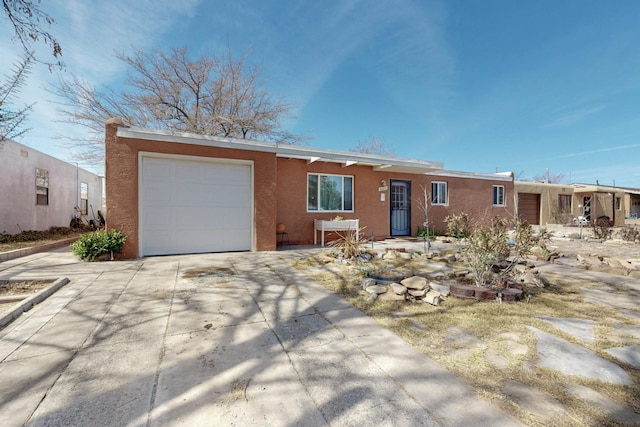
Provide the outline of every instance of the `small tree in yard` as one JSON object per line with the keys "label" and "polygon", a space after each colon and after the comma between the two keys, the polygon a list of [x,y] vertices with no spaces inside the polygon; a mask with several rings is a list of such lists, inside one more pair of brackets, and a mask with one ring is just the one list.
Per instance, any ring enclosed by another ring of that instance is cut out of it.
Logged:
{"label": "small tree in yard", "polygon": [[489,225],[479,225],[473,229],[463,249],[463,253],[472,273],[476,285],[480,287],[491,287],[496,281],[501,276],[492,272],[495,265],[501,266],[502,275],[510,274],[514,265],[519,262],[530,253],[533,247],[543,242],[547,231],[536,233],[526,221],[519,219],[515,219],[513,239],[510,239],[507,227],[511,223],[504,217],[494,217]]}
{"label": "small tree in yard", "polygon": [[[431,235],[429,225],[429,198],[430,194],[427,192],[427,188],[421,184],[422,194],[422,198],[417,200],[418,206],[423,215],[423,221],[422,228],[418,226],[417,236],[423,238],[425,243],[425,252],[431,249]],[[428,247],[426,246],[428,241]]]}
{"label": "small tree in yard", "polygon": [[444,221],[447,225],[447,233],[450,237],[461,238],[466,238],[470,236],[471,232],[471,220],[469,215],[464,212],[460,212],[460,213],[447,216]]}
{"label": "small tree in yard", "polygon": [[489,226],[476,226],[469,236],[466,244],[463,248],[463,253],[472,273],[476,285],[482,287],[488,287],[493,283],[494,277],[491,270],[493,265],[509,253],[507,240],[506,219],[499,217],[494,217]]}

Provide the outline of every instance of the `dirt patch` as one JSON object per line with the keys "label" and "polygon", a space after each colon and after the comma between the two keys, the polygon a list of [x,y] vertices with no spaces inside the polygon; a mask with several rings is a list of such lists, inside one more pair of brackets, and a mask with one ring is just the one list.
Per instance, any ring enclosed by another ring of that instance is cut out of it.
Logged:
{"label": "dirt patch", "polygon": [[36,293],[51,284],[54,281],[48,280],[0,280],[0,297],[7,296],[30,294]]}
{"label": "dirt patch", "polygon": [[[50,280],[0,280],[0,300],[12,297],[24,296],[25,298],[40,291],[50,285],[54,281]],[[6,302],[0,301],[0,315],[8,311],[21,302],[21,301],[14,298]]]}

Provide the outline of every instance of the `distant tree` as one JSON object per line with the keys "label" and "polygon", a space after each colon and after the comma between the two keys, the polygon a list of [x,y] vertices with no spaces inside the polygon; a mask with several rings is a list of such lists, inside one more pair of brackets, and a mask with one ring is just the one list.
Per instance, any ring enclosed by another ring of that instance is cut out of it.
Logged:
{"label": "distant tree", "polygon": [[388,157],[395,157],[394,150],[388,146],[386,140],[382,137],[373,137],[367,141],[359,141],[357,146],[349,151],[367,154],[374,154],[383,156]]}
{"label": "distant tree", "polygon": [[25,56],[21,61],[15,64],[11,75],[6,77],[7,79],[4,83],[0,84],[0,146],[7,139],[13,139],[23,134],[28,130],[21,127],[33,105],[26,105],[15,109],[12,105],[20,89],[24,84],[30,70],[31,60],[29,56]]}
{"label": "distant tree", "polygon": [[[43,63],[50,67],[55,66],[62,67],[61,57],[62,51],[60,44],[54,36],[45,29],[47,27],[54,23],[54,19],[48,14],[41,10],[39,6],[40,1],[35,2],[28,0],[2,0],[2,10],[6,16],[14,30],[15,37],[22,46],[25,54],[31,61]],[[55,62],[37,60],[34,54],[32,44],[35,42],[43,42],[51,48],[53,57]]]}
{"label": "distant tree", "polygon": [[564,179],[565,177],[564,173],[552,174],[550,175],[548,171],[543,174],[536,175],[533,177],[533,181],[536,182],[544,182],[548,183],[555,184],[561,183]]}
{"label": "distant tree", "polygon": [[150,52],[136,50],[132,55],[116,54],[117,58],[129,65],[131,70],[126,83],[126,89],[119,91],[108,89],[100,91],[85,80],[74,76],[69,79],[61,79],[54,92],[63,100],[59,109],[67,123],[83,126],[90,131],[90,137],[72,140],[71,147],[81,150],[75,154],[78,159],[97,164],[102,161],[104,154],[103,138],[104,122],[111,117],[121,117],[127,125],[207,135],[290,143],[300,142],[303,137],[290,133],[283,128],[281,122],[290,115],[291,106],[280,99],[275,98],[263,88],[264,83],[260,76],[260,68],[247,65],[248,56],[246,52],[238,59],[234,59],[229,48],[225,55],[218,57],[204,55],[198,59],[190,59],[186,48],[173,48],[167,53],[157,50]]}

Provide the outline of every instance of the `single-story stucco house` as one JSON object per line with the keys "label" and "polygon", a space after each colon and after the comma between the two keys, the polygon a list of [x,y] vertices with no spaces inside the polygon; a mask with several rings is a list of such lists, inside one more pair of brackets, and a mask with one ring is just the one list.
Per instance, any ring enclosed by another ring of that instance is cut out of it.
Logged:
{"label": "single-story stucco house", "polygon": [[540,182],[529,182],[517,181],[514,183],[517,202],[517,211],[519,216],[533,225],[562,224],[571,224],[580,217],[590,223],[597,221],[600,217],[608,217],[611,225],[616,226],[625,226],[625,218],[633,212],[635,197],[634,192],[628,189],[606,186],[586,184],[556,184]]}
{"label": "single-story stucco house", "polygon": [[5,140],[0,145],[0,233],[15,234],[25,230],[47,230],[52,226],[69,227],[72,218],[83,216],[86,223],[94,218],[103,205],[103,182],[100,176],[70,163],[61,160],[19,143],[12,140]]}
{"label": "single-story stucco house", "polygon": [[277,224],[284,225],[290,244],[309,244],[322,241],[322,222],[341,216],[350,227],[357,218],[364,237],[377,239],[394,236],[416,236],[417,228],[424,225],[423,198],[427,190],[429,227],[438,232],[445,232],[444,218],[450,214],[466,212],[478,219],[514,215],[513,173],[482,174],[444,170],[441,162],[400,159],[353,152],[325,150],[299,146],[125,127],[119,118],[106,121],[105,137],[107,228],[119,230],[128,237],[122,255],[129,258],[153,255],[234,251],[254,251],[275,250],[278,242]]}

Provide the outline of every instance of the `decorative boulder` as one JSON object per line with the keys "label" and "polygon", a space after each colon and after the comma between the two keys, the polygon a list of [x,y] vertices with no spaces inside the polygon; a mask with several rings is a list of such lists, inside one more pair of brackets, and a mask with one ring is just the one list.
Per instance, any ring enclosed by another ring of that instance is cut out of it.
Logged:
{"label": "decorative boulder", "polygon": [[434,290],[429,290],[431,291],[427,292],[423,299],[426,302],[433,305],[439,305],[441,295],[440,294],[440,293]]}
{"label": "decorative boulder", "polygon": [[443,297],[449,296],[450,292],[450,289],[448,285],[434,282],[430,282],[429,284],[429,288],[433,290],[438,291]]}
{"label": "decorative boulder", "polygon": [[366,290],[367,287],[374,286],[377,284],[376,280],[371,278],[366,278],[361,281],[362,289],[365,290]]}
{"label": "decorative boulder", "polygon": [[400,282],[404,286],[409,289],[420,290],[425,289],[428,285],[428,284],[427,280],[423,277],[418,276],[414,276],[405,279]]}
{"label": "decorative boulder", "polygon": [[394,260],[398,258],[398,253],[395,251],[387,251],[382,257],[383,260]]}
{"label": "decorative boulder", "polygon": [[407,288],[404,286],[398,283],[392,283],[390,286],[393,291],[396,295],[403,295],[407,293]]}
{"label": "decorative boulder", "polygon": [[374,286],[369,286],[365,289],[367,293],[374,294],[383,294],[387,292],[387,287],[382,285],[372,285]]}
{"label": "decorative boulder", "polygon": [[413,289],[408,290],[408,292],[411,295],[417,298],[421,298],[425,296],[427,294],[427,290],[425,289],[419,290]]}

